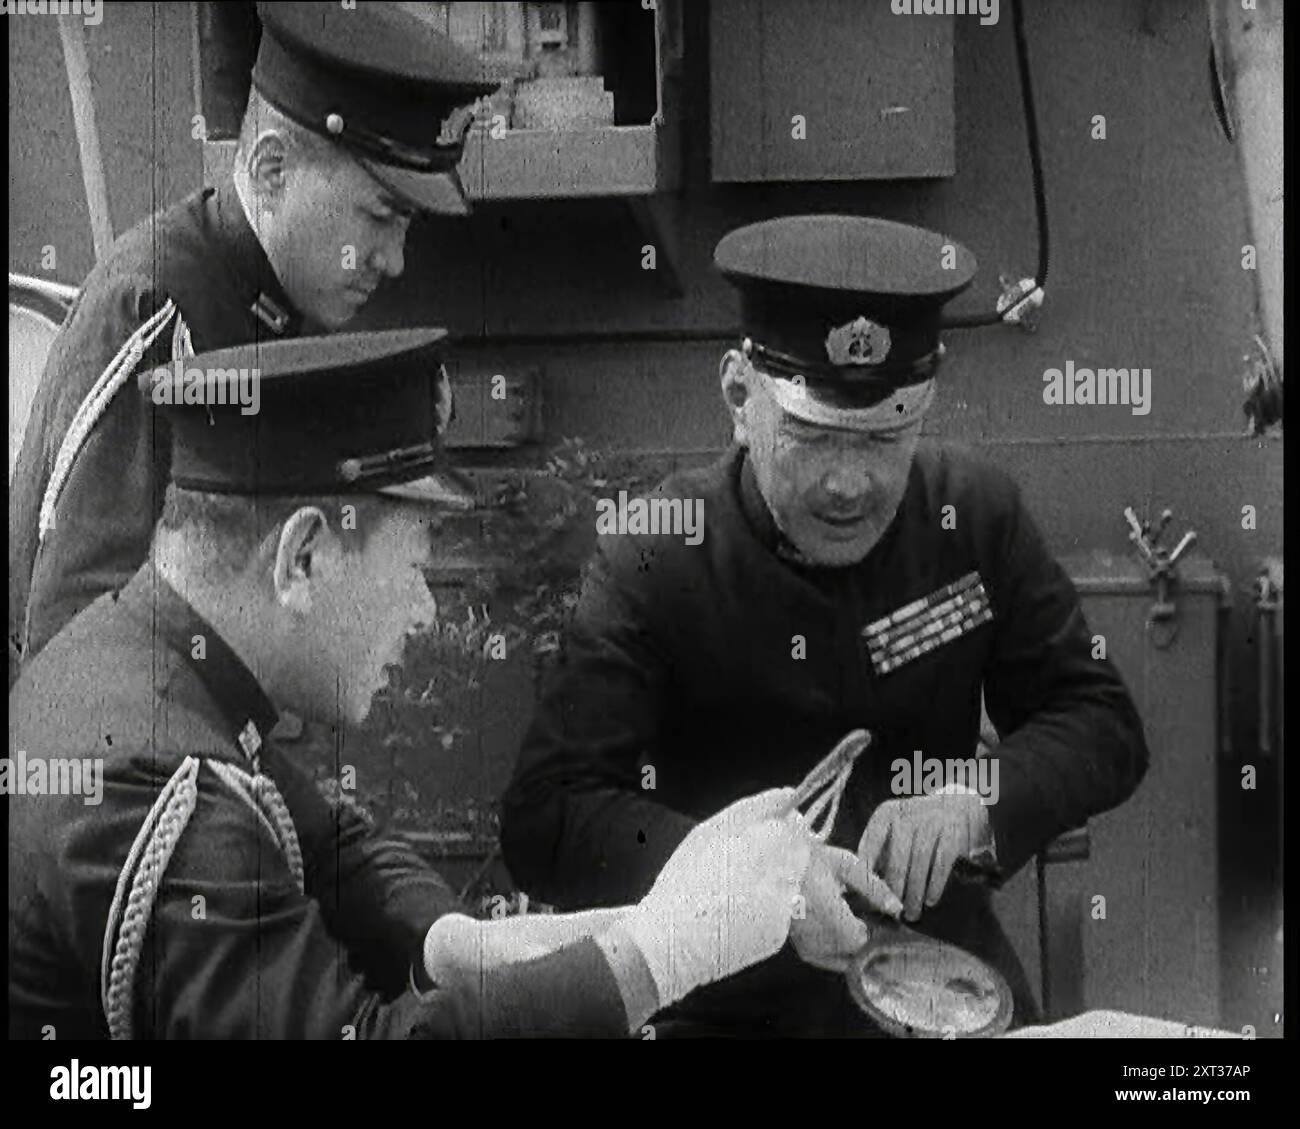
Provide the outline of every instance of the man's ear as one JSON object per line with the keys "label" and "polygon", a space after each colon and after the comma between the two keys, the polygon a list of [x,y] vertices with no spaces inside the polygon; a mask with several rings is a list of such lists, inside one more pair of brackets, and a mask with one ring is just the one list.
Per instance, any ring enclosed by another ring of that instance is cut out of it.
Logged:
{"label": "man's ear", "polygon": [[749,438],[749,419],[754,391],[749,382],[751,370],[748,361],[739,350],[731,349],[723,356],[719,368],[720,382],[724,401],[732,418],[734,441],[741,445],[747,445]]}
{"label": "man's ear", "polygon": [[273,210],[283,195],[288,161],[287,145],[281,131],[269,129],[261,133],[253,144],[245,169],[259,204],[267,210]]}
{"label": "man's ear", "polygon": [[305,614],[311,610],[312,583],[319,575],[322,555],[327,554],[331,537],[327,519],[319,508],[309,506],[298,509],[285,521],[279,537],[272,573],[276,600],[279,605],[300,614]]}

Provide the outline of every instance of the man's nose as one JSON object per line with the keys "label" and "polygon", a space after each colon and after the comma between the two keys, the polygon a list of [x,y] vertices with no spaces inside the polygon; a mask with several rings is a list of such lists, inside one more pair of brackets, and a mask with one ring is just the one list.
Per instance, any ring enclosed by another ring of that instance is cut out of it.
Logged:
{"label": "man's nose", "polygon": [[849,460],[841,460],[832,466],[823,479],[822,486],[826,493],[832,497],[848,499],[857,499],[869,492],[871,485],[870,475],[860,462]]}
{"label": "man's nose", "polygon": [[400,229],[396,231],[383,243],[377,248],[372,258],[372,267],[378,273],[394,279],[401,276],[404,270],[404,247],[406,236],[406,228],[403,224]]}

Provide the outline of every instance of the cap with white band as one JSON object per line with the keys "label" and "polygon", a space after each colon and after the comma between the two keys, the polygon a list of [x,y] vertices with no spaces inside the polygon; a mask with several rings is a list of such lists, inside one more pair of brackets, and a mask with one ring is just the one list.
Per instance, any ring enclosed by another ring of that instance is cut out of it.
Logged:
{"label": "cap with white band", "polygon": [[741,350],[784,411],[797,418],[829,427],[887,433],[913,426],[934,400],[934,378],[944,351],[940,338],[942,307],[970,284],[977,268],[973,254],[952,239],[921,228],[870,217],[812,215],[777,218],[732,231],[717,246],[714,263],[740,293],[744,337]]}

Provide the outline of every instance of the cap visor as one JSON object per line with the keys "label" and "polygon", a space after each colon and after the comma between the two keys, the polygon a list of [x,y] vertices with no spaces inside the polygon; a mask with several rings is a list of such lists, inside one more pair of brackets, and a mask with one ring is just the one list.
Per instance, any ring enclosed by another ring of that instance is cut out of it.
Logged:
{"label": "cap visor", "polygon": [[462,216],[470,214],[470,203],[456,168],[429,174],[379,163],[368,159],[361,159],[362,165],[385,187],[418,209],[429,213]]}

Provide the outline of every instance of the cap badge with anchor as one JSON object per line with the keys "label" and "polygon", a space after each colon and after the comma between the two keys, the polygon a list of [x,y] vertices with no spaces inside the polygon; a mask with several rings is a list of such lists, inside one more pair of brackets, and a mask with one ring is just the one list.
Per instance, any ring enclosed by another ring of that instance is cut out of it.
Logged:
{"label": "cap badge with anchor", "polygon": [[742,353],[786,415],[826,427],[880,433],[898,432],[918,423],[932,402],[935,376],[944,351],[940,338],[943,305],[970,286],[977,268],[974,256],[956,240],[926,229],[873,217],[818,214],[781,217],[741,227],[725,236],[715,250],[715,265],[741,295]]}
{"label": "cap badge with anchor", "polygon": [[888,357],[891,341],[889,329],[865,317],[860,316],[850,322],[832,329],[827,336],[825,345],[827,357],[832,365],[879,365]]}

